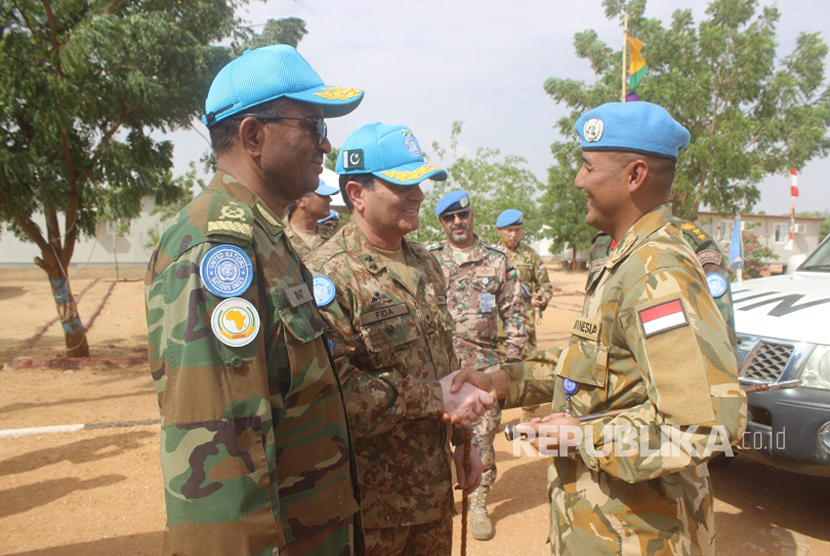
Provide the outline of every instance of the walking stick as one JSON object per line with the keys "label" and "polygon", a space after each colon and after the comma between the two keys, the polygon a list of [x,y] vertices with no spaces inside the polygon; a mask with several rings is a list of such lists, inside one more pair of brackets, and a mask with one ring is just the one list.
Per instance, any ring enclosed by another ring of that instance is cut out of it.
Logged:
{"label": "walking stick", "polygon": [[[745,393],[751,393],[775,389],[781,389],[797,387],[800,383],[799,379],[789,381],[779,382],[764,384],[760,384],[743,388]],[[590,414],[575,418],[580,422],[587,422],[603,418],[617,416],[628,409],[619,409],[610,411]],[[507,440],[512,441],[518,436],[523,439],[527,439],[527,433],[521,432],[517,435],[516,427],[522,425],[522,422],[517,425],[505,425],[504,433]]]}
{"label": "walking stick", "polygon": [[[467,540],[468,514],[468,496],[465,492],[462,496],[461,533],[461,556],[466,556]],[[471,450],[472,431],[464,430],[463,467],[465,473],[465,477],[468,477],[471,470],[471,464],[470,460]]]}

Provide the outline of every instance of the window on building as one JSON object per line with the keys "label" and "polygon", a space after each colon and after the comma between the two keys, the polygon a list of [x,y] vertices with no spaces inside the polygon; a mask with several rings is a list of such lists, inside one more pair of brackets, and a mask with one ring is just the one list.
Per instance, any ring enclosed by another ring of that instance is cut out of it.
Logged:
{"label": "window on building", "polygon": [[789,227],[787,223],[774,223],[774,243],[781,244],[787,241],[789,236],[788,231],[788,227]]}

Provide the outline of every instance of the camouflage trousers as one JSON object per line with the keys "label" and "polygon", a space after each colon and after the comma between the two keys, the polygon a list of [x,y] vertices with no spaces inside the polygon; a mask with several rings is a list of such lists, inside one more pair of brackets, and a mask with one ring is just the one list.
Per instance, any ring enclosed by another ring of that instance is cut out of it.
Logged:
{"label": "camouflage trousers", "polygon": [[354,533],[354,522],[355,514],[346,519],[323,528],[316,532],[300,538],[280,550],[279,555],[296,556],[363,556],[362,550],[356,548]]}
{"label": "camouflage trousers", "polygon": [[496,457],[494,446],[494,441],[501,422],[501,409],[497,404],[493,407],[485,413],[474,426],[474,436],[478,445],[478,452],[483,465],[484,470],[482,476],[481,486],[491,487],[497,478]]}
{"label": "camouflage trousers", "polygon": [[452,550],[452,516],[448,510],[447,514],[440,519],[421,524],[397,527],[369,529],[365,529],[366,549],[366,556],[451,556]]}

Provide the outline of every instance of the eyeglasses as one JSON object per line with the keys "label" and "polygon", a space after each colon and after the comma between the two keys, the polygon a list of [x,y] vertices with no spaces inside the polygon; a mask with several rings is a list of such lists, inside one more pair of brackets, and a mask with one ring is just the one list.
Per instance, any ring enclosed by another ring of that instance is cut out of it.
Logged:
{"label": "eyeglasses", "polygon": [[449,224],[455,221],[456,217],[463,221],[467,219],[470,214],[470,210],[464,210],[449,214],[445,214],[440,217],[442,221]]}
{"label": "eyeglasses", "polygon": [[268,121],[291,120],[295,120],[304,122],[314,124],[315,138],[317,145],[322,144],[325,140],[327,136],[327,125],[324,119],[320,118],[311,118],[289,117],[266,114],[247,113],[236,116],[234,119],[243,119],[246,117],[252,117],[261,120]]}

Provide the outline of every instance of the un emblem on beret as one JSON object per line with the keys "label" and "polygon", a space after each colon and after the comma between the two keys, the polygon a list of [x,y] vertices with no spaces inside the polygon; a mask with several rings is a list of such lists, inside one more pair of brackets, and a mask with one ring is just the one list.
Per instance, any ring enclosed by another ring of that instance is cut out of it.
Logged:
{"label": "un emblem on beret", "polygon": [[407,151],[413,156],[417,158],[422,156],[422,152],[418,143],[414,136],[410,133],[405,135],[404,140],[404,145]]}
{"label": "un emblem on beret", "polygon": [[596,142],[600,140],[602,136],[604,128],[604,124],[601,119],[593,118],[584,123],[583,135],[586,142]]}

